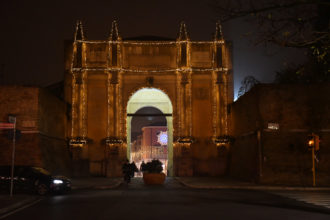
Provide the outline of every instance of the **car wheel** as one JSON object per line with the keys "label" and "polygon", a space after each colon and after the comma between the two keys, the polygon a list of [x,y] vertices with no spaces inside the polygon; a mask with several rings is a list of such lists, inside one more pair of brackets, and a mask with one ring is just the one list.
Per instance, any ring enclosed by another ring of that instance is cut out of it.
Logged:
{"label": "car wheel", "polygon": [[39,185],[38,183],[37,189],[37,193],[40,195],[46,195],[49,191],[49,190],[46,184],[40,183]]}

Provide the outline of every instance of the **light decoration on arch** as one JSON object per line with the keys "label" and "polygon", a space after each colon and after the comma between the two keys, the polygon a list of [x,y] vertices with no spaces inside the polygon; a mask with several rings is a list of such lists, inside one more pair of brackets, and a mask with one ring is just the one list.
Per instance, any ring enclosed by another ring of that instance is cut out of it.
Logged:
{"label": "light decoration on arch", "polygon": [[108,67],[110,68],[72,68],[72,71],[76,72],[81,71],[114,71],[123,72],[150,73],[172,72],[201,72],[206,71],[204,72],[213,71],[227,71],[228,69],[223,67],[215,68],[179,68],[167,69],[163,69],[143,70],[136,69],[120,68],[114,68]]}
{"label": "light decoration on arch", "polygon": [[188,40],[172,41],[150,41],[146,42],[142,41],[134,41],[126,40],[128,41],[114,40],[106,40],[102,41],[98,40],[76,40],[76,42],[84,43],[89,44],[114,44],[133,45],[147,46],[156,45],[176,45],[179,43],[187,43],[189,42],[191,44],[216,44],[214,43],[220,44],[224,44],[225,42],[224,40],[204,41],[192,41]]}
{"label": "light decoration on arch", "polygon": [[162,130],[157,136],[158,140],[156,141],[162,145],[167,145],[168,141],[168,136],[167,131],[163,132]]}

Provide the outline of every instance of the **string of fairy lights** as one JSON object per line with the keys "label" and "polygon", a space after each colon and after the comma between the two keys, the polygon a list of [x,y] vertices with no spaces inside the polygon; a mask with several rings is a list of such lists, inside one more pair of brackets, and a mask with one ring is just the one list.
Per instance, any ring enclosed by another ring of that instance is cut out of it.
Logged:
{"label": "string of fairy lights", "polygon": [[[88,74],[95,72],[102,72],[108,75],[107,80],[107,106],[108,110],[107,127],[106,133],[108,137],[112,136],[121,139],[125,138],[124,130],[127,123],[123,123],[124,111],[122,96],[122,75],[126,73],[156,74],[157,73],[163,74],[174,72],[177,76],[177,96],[178,128],[178,136],[184,135],[190,137],[192,134],[192,79],[191,74],[194,72],[211,72],[213,76],[213,93],[219,95],[220,91],[216,84],[217,78],[217,73],[220,72],[224,75],[228,73],[228,67],[218,67],[215,62],[218,45],[224,45],[225,43],[222,36],[221,27],[217,22],[215,39],[212,41],[190,41],[185,24],[181,23],[179,36],[176,41],[140,41],[122,40],[119,35],[116,20],[112,24],[111,34],[108,40],[98,41],[85,40],[81,22],[77,23],[74,39],[71,67],[72,79],[72,113],[71,138],[80,137],[87,138],[87,108],[88,104],[87,93],[87,82]],[[123,67],[123,58],[122,54],[123,46],[175,46],[177,51],[176,62],[181,63],[183,47],[186,51],[186,61],[185,65],[175,68],[140,69]],[[228,117],[226,108],[228,103],[227,99],[228,91],[227,85],[221,90],[225,98],[221,99],[214,96],[212,100],[213,118],[213,130],[214,138],[223,133],[228,134]],[[108,45],[108,56],[106,67],[88,67],[87,52],[88,44],[104,44]],[[191,60],[191,49],[193,45],[200,45],[209,45],[212,49],[211,68],[200,68],[192,67]],[[81,65],[77,67],[78,51],[78,47],[81,48]],[[112,84],[111,79],[113,72],[117,72],[117,84]],[[117,58],[116,63],[113,63],[111,54],[116,48]],[[182,74],[187,74],[187,86],[181,83],[182,78]],[[115,125],[111,124],[110,111],[113,116],[117,118]],[[225,129],[222,133],[218,128],[220,124],[224,124]],[[81,85],[77,86],[77,78],[81,73]],[[219,114],[223,114],[224,123],[219,121]],[[116,102],[112,103],[110,97],[116,95]],[[78,133],[75,133],[75,123],[79,125]],[[222,81],[227,84],[225,76]],[[115,106],[114,109],[110,110],[111,106]],[[219,103],[222,99],[224,103]],[[115,126],[111,129],[110,130],[110,126]],[[182,110],[187,109],[187,112]],[[80,116],[76,117],[77,113]],[[186,107],[183,108],[182,104]],[[77,120],[81,122],[75,122]]]}

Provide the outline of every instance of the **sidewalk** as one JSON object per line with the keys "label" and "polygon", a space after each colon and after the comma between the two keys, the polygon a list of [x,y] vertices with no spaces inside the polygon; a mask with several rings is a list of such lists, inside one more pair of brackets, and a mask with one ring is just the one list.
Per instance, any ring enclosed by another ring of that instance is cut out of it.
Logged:
{"label": "sidewalk", "polygon": [[261,185],[248,182],[244,182],[235,180],[229,178],[209,177],[175,177],[179,182],[184,185],[191,188],[202,189],[234,189],[257,190],[285,190],[308,191],[330,191],[330,187],[310,187],[288,186],[283,186],[265,185]]}

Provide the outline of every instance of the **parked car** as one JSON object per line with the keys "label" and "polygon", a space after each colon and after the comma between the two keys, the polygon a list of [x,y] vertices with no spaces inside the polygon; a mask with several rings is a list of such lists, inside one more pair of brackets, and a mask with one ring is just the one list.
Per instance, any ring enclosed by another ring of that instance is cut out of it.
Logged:
{"label": "parked car", "polygon": [[[55,176],[51,175],[48,171],[44,169],[39,167],[23,166],[14,166],[14,175],[13,182],[15,191],[27,191],[34,192],[40,195],[45,195],[50,192],[61,193],[67,192],[71,190],[71,181],[67,177],[61,176]],[[0,185],[1,189],[6,190],[10,190],[11,178],[11,166],[0,166]]]}

